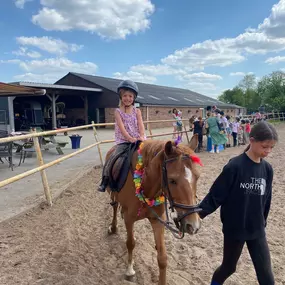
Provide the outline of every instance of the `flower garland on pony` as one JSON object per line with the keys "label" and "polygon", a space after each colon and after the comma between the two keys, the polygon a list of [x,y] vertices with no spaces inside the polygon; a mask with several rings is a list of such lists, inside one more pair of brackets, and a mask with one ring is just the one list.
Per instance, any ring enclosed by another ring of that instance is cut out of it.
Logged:
{"label": "flower garland on pony", "polygon": [[133,180],[135,184],[136,194],[136,195],[141,202],[145,202],[149,207],[158,206],[164,203],[165,202],[165,198],[164,195],[159,196],[154,199],[150,199],[145,197],[143,193],[144,192],[142,186],[142,180],[144,173],[144,168],[142,158],[142,153],[143,143],[141,143],[138,150],[138,160],[135,169],[134,174],[134,178]]}
{"label": "flower garland on pony", "polygon": [[[144,169],[142,155],[143,142],[139,145],[138,152],[138,158],[134,173],[133,179],[135,186],[136,191],[135,193],[139,200],[140,201],[147,204],[150,207],[158,206],[164,203],[165,203],[165,196],[161,195],[153,199],[150,199],[145,197],[142,185],[142,180],[144,173]],[[190,156],[190,159],[195,163],[197,163],[202,166],[202,164],[200,158],[196,156]],[[181,139],[178,138],[175,142],[176,147],[181,141]]]}

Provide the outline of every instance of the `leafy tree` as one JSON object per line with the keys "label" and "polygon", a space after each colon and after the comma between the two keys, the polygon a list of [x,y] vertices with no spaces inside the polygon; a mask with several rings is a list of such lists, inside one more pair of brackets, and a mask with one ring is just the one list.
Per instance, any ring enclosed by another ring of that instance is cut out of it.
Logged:
{"label": "leafy tree", "polygon": [[280,71],[275,71],[269,75],[265,76],[259,81],[257,89],[260,96],[262,100],[262,103],[267,106],[267,107],[276,111],[280,111],[284,112],[285,110],[285,73]]}
{"label": "leafy tree", "polygon": [[238,87],[236,87],[232,89],[225,90],[222,95],[219,96],[218,99],[223,102],[230,104],[235,104],[241,106],[243,106],[243,97],[244,95],[242,89]]}

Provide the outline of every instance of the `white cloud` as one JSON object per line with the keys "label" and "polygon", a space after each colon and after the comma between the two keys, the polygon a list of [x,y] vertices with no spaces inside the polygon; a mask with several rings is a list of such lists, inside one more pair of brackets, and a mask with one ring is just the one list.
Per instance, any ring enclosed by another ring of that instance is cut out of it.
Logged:
{"label": "white cloud", "polygon": [[45,36],[43,37],[27,37],[21,36],[23,37],[17,37],[16,39],[17,43],[18,43],[23,46],[32,46],[44,51],[48,52],[52,54],[62,55],[67,53],[70,52],[76,52],[83,48],[83,46],[72,43],[72,44],[67,43],[59,39],[55,39],[50,37]]}
{"label": "white cloud", "polygon": [[258,32],[259,33],[253,32],[245,32],[234,39],[233,43],[231,47],[231,48],[238,49],[240,52],[254,54],[265,54],[269,52],[277,52],[285,49],[285,38],[269,38],[266,34]]}
{"label": "white cloud", "polygon": [[19,50],[11,52],[13,53],[11,54],[14,54],[18,56],[21,56],[33,58],[40,58],[41,56],[41,54],[39,52],[35,51],[28,51],[27,48],[23,47],[20,47]]}
{"label": "white cloud", "polygon": [[223,39],[215,41],[209,40],[200,43],[194,44],[190,47],[185,48],[178,50],[173,53],[162,59],[162,63],[172,66],[183,68],[185,68],[190,71],[193,70],[203,70],[207,66],[227,66],[236,63],[244,61],[245,57],[239,53],[236,49],[231,48],[233,41],[232,39]]}
{"label": "white cloud", "polygon": [[242,72],[234,72],[230,73],[230,76],[241,76],[242,77],[246,75],[246,73]]}
{"label": "white cloud", "polygon": [[117,72],[113,74],[114,79],[115,78],[124,80],[125,79],[130,79],[137,82],[148,83],[155,83],[157,79],[156,78],[156,77],[143,74],[139,72],[131,71],[127,71],[129,72],[123,73]]}
{"label": "white cloud", "polygon": [[262,32],[271,38],[285,38],[285,0],[280,0],[278,3],[273,6],[271,12],[270,16],[263,21],[263,23],[258,26],[258,30]]}
{"label": "white cloud", "polygon": [[277,56],[275,57],[271,57],[266,60],[265,63],[267,63],[271,65],[272,64],[276,64],[281,62],[285,62],[285,56]]}
{"label": "white cloud", "polygon": [[154,7],[150,0],[83,0],[62,0],[58,1],[52,0],[40,0],[43,7],[38,13],[32,17],[32,22],[37,25],[48,31],[56,30],[55,31],[81,30],[96,33],[103,38],[124,39],[131,34],[135,34],[140,31],[144,31],[150,27],[150,21],[149,17],[153,14],[155,8]]}
{"label": "white cloud", "polygon": [[151,65],[143,64],[141,65],[136,65],[131,67],[130,70],[134,72],[138,72],[144,74],[152,75],[153,76],[172,75],[180,74],[184,74],[187,72],[181,69],[178,69],[165,65],[160,64],[156,65]]}
{"label": "white cloud", "polygon": [[212,91],[217,90],[217,86],[216,85],[212,83],[198,82],[187,82],[189,83],[185,84],[185,87],[187,87],[194,91],[203,93],[203,92],[211,90]]}
{"label": "white cloud", "polygon": [[52,83],[56,82],[59,78],[57,74],[38,74],[30,73],[26,73],[24,74],[16,75],[12,78],[17,81],[35,82],[44,83]]}
{"label": "white cloud", "polygon": [[18,59],[12,59],[10,60],[0,60],[0,63],[3,64],[18,64],[22,61]]}
{"label": "white cloud", "polygon": [[33,1],[34,0],[15,0],[15,4],[17,8],[23,9],[25,4],[25,3]]}
{"label": "white cloud", "polygon": [[51,73],[59,73],[63,74],[68,72],[72,72],[85,73],[93,74],[95,73],[97,69],[97,65],[91,62],[84,62],[82,63],[74,62],[66,58],[48,58],[50,59],[37,60],[25,61],[21,61],[19,65],[21,69],[28,73],[46,74]]}
{"label": "white cloud", "polygon": [[248,73],[242,72],[233,72],[228,75],[233,76],[241,76],[242,77],[246,75],[251,75],[255,73],[251,72],[246,72]]}
{"label": "white cloud", "polygon": [[213,82],[217,81],[222,80],[222,76],[215,74],[210,74],[202,72],[198,72],[200,73],[189,73],[182,75],[180,75],[176,77],[179,81],[183,82],[183,87],[202,94],[209,93],[209,91],[213,91],[218,89],[218,87]]}
{"label": "white cloud", "polygon": [[178,77],[181,80],[188,80],[196,82],[200,82],[211,81],[221,80],[223,78],[219,75],[215,74],[210,74],[202,72],[197,73],[187,74]]}
{"label": "white cloud", "polygon": [[66,58],[48,58],[50,59],[36,60],[21,60],[17,59],[7,60],[0,60],[0,64],[17,64],[23,73],[15,76],[14,79],[19,80],[31,81],[44,82],[54,82],[69,72],[75,72],[82,73],[95,74],[98,68],[96,64],[91,62],[74,62]]}

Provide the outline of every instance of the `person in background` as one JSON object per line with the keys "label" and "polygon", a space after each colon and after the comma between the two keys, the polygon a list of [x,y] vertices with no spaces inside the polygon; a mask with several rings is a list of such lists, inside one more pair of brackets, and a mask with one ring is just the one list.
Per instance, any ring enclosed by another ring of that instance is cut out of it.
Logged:
{"label": "person in background", "polygon": [[172,116],[175,121],[173,123],[173,134],[172,138],[175,139],[177,138],[177,133],[176,135],[177,129],[177,123],[176,118],[177,120],[176,116],[177,118],[177,110],[175,107],[172,111]]}
{"label": "person in background", "polygon": [[233,146],[236,147],[237,145],[237,137],[240,126],[240,118],[239,120],[238,116],[232,124],[232,130],[233,142]]}
{"label": "person in background", "polygon": [[250,143],[242,154],[231,159],[214,182],[209,192],[199,205],[202,210],[199,214],[202,219],[214,212],[217,208],[221,207],[221,219],[223,226],[224,243],[223,248],[223,257],[222,264],[217,268],[212,277],[211,285],[222,285],[236,270],[236,266],[242,252],[244,245],[246,244],[256,272],[258,283],[261,285],[275,285],[272,269],[270,253],[265,231],[267,220],[271,205],[272,191],[273,171],[272,167],[265,159],[272,150],[278,141],[278,135],[274,127],[266,122],[262,121],[254,126],[250,133]]}
{"label": "person in background", "polygon": [[193,124],[196,120],[196,115],[192,115],[190,119],[189,120],[189,130],[192,131],[193,131]]}
{"label": "person in background", "polygon": [[231,147],[231,143],[232,129],[231,117],[228,114],[226,117],[228,123],[228,127],[226,129],[226,133],[228,141],[227,146],[227,147]]}
{"label": "person in background", "polygon": [[[224,131],[225,134],[228,140],[228,136],[227,129],[229,129],[229,124],[228,120],[225,115],[223,110],[222,112],[221,110],[220,115],[221,115],[220,120],[221,126],[221,130]],[[225,143],[224,148],[228,147],[229,145],[229,141],[230,143],[229,139],[226,144]]]}
{"label": "person in background", "polygon": [[207,126],[206,126],[209,130],[209,136],[211,137],[212,141],[212,151],[211,149],[210,153],[215,153],[215,147],[216,149],[216,153],[219,153],[219,147],[220,145],[224,145],[227,141],[227,139],[225,135],[221,132],[220,128],[220,124],[219,120],[215,114],[217,113],[211,113],[211,115],[207,120]]}
{"label": "person in background", "polygon": [[245,122],[245,140],[247,145],[249,142],[249,137],[251,130],[250,120],[248,119],[246,119]]}
{"label": "person in background", "polygon": [[182,135],[183,137],[182,129],[183,125],[182,120],[182,111],[178,110],[177,112],[176,121],[177,119],[176,125],[177,123],[177,132],[179,132],[178,135],[179,138],[182,142]]}
{"label": "person in background", "polygon": [[198,121],[194,121],[193,126],[193,135],[198,134],[198,152],[200,152],[202,150],[203,146],[203,134],[204,122],[201,116],[199,116],[198,119]]}
{"label": "person in background", "polygon": [[240,126],[238,130],[238,145],[244,145],[246,144],[245,140],[246,142],[245,131],[245,120],[243,119],[241,119],[240,124]]}

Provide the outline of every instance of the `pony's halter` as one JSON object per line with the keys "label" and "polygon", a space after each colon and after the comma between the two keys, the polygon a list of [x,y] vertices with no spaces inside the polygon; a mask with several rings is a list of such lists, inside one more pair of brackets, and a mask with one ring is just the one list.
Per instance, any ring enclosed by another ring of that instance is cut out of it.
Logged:
{"label": "pony's halter", "polygon": [[[169,188],[167,170],[167,163],[174,161],[179,159],[179,157],[169,158],[168,160],[165,156],[162,166],[162,190],[164,194],[165,198],[164,202],[166,215],[167,220],[165,222],[153,209],[153,208],[147,205],[149,209],[158,220],[160,222],[167,228],[171,231],[175,238],[179,239],[183,238],[185,233],[184,228],[182,223],[184,218],[192,214],[197,213],[202,211],[198,204],[194,205],[188,205],[177,203],[174,200],[172,196]],[[183,215],[172,218],[175,224],[175,228],[169,217],[169,209],[173,214],[176,209],[182,209],[187,210]],[[201,163],[198,157],[192,157],[184,154],[180,159],[190,159],[197,163]],[[168,207],[167,200],[170,202]]]}
{"label": "pony's halter", "polygon": [[[167,169],[167,163],[174,161],[179,159],[179,157],[171,158],[167,159],[165,156],[162,167],[162,189],[166,197],[165,202],[165,208],[167,220],[165,223],[169,224],[168,225],[167,227],[174,233],[178,234],[180,236],[177,238],[183,238],[184,236],[184,228],[182,224],[183,219],[188,216],[195,213],[201,212],[202,210],[199,206],[199,204],[193,205],[188,205],[177,203],[175,202],[173,198],[169,187]],[[169,226],[170,222],[168,211],[168,210],[169,209],[170,209],[172,213],[176,209],[183,209],[187,211],[182,215],[178,215],[177,217],[173,218],[176,228]],[[182,160],[188,159],[192,158],[188,155],[183,154],[181,157]],[[169,202],[169,208],[167,206],[167,199]]]}

